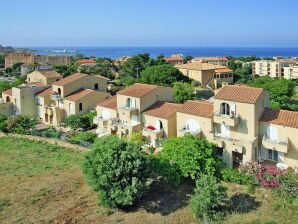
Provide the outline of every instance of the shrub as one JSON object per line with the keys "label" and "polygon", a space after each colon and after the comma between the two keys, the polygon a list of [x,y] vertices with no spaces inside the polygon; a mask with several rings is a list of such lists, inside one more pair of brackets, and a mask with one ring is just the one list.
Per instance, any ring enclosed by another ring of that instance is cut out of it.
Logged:
{"label": "shrub", "polygon": [[185,101],[194,99],[195,95],[193,86],[191,84],[187,83],[179,82],[175,82],[173,88],[173,97],[175,102],[178,103],[184,103]]}
{"label": "shrub", "polygon": [[190,177],[193,181],[197,178],[202,174],[206,174],[219,176],[220,172],[219,171],[221,167],[221,161],[216,157],[215,150],[215,144],[211,143],[204,139],[199,139],[192,135],[189,134],[182,137],[172,138],[168,139],[163,142],[163,149],[158,155],[158,157],[162,157],[163,161],[168,161],[168,164],[179,168],[180,172],[184,177]]}
{"label": "shrub", "polygon": [[231,168],[223,168],[221,171],[222,180],[226,182],[241,184],[247,184],[249,180],[249,177],[243,173],[242,173],[235,169]]}
{"label": "shrub", "polygon": [[129,139],[130,137],[130,141],[136,144],[137,144],[141,145],[145,143],[145,140],[142,134],[142,132],[134,132],[130,135]]}
{"label": "shrub", "polygon": [[90,132],[80,132],[76,134],[71,137],[70,138],[69,140],[71,143],[78,144],[82,141],[90,143],[94,143],[94,142],[97,137],[96,133]]}
{"label": "shrub", "polygon": [[42,131],[41,134],[42,137],[53,138],[60,138],[62,133],[58,130],[57,130],[53,127],[49,127],[49,129]]}
{"label": "shrub", "polygon": [[262,166],[258,173],[257,172],[257,177],[262,187],[269,188],[275,188],[279,187],[279,183],[278,178],[279,177],[286,175],[286,172],[281,170],[274,166]]}
{"label": "shrub", "polygon": [[5,131],[5,121],[8,119],[7,116],[6,116],[2,114],[0,114],[0,131]]}
{"label": "shrub", "polygon": [[204,219],[205,223],[208,220],[213,219],[216,213],[218,213],[221,209],[227,202],[227,188],[222,185],[214,176],[202,175],[200,179],[196,181],[195,193],[192,197],[190,202],[192,210],[197,219]]}
{"label": "shrub", "polygon": [[64,126],[70,127],[72,130],[76,130],[81,128],[83,129],[87,129],[92,127],[94,125],[90,126],[90,118],[88,116],[82,115],[71,115],[66,118],[65,118],[63,122]]}
{"label": "shrub", "polygon": [[142,151],[140,146],[116,137],[117,136],[106,136],[95,141],[90,152],[87,153],[83,166],[83,170],[90,184],[98,193],[101,204],[111,207],[123,208],[131,205],[144,194],[146,187],[145,181],[147,180],[148,170],[148,162],[145,153]]}
{"label": "shrub", "polygon": [[25,115],[19,115],[19,116],[8,118],[5,122],[4,127],[4,131],[9,133],[26,134],[30,134],[31,129],[35,126],[37,122],[36,119]]}
{"label": "shrub", "polygon": [[253,161],[249,161],[251,162],[248,162],[239,167],[239,170],[240,174],[244,174],[247,178],[246,184],[248,182],[255,185],[259,185],[259,178],[258,180],[257,176],[261,169],[261,165]]}
{"label": "shrub", "polygon": [[279,188],[276,189],[276,192],[283,196],[290,198],[296,198],[298,195],[298,176],[292,169],[288,170],[286,175],[283,175],[278,178],[279,184]]}

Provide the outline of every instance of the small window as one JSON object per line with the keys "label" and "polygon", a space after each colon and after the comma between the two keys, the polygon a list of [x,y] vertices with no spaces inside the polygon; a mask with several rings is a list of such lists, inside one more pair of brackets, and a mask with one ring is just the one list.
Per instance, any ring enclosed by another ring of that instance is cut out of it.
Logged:
{"label": "small window", "polygon": [[6,102],[10,102],[10,97],[8,95],[6,98]]}
{"label": "small window", "polygon": [[82,111],[83,108],[82,103],[79,103],[79,111]]}
{"label": "small window", "polygon": [[97,90],[98,88],[98,84],[97,82],[94,86],[94,89]]}
{"label": "small window", "polygon": [[274,161],[278,162],[278,152],[275,150],[268,149],[268,159]]}
{"label": "small window", "polygon": [[58,88],[58,94],[61,95],[61,90],[62,89]]}

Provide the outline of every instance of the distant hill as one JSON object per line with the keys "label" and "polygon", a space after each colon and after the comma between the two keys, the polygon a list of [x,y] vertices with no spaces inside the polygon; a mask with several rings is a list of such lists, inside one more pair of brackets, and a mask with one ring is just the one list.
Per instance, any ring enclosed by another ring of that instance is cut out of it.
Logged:
{"label": "distant hill", "polygon": [[9,46],[2,46],[0,43],[0,52],[11,52],[15,50],[13,47]]}

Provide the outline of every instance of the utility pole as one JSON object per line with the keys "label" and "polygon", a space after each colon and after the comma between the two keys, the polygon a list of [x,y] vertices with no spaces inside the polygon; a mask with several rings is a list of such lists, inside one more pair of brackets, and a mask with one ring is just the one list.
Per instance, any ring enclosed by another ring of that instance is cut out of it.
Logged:
{"label": "utility pole", "polygon": [[138,66],[134,69],[137,71],[137,78],[139,81],[139,70],[142,68]]}

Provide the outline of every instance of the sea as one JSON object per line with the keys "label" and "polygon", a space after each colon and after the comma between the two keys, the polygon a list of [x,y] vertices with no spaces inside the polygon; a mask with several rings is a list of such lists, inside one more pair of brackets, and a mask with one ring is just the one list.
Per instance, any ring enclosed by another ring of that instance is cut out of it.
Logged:
{"label": "sea", "polygon": [[148,53],[153,58],[161,54],[167,57],[173,54],[182,54],[185,56],[201,57],[220,56],[236,56],[234,57],[243,56],[272,57],[276,56],[287,57],[298,57],[298,48],[273,48],[265,47],[267,48],[255,47],[190,47],[30,47],[29,50],[33,50],[35,54],[48,55],[71,55],[82,54],[86,57],[97,57],[118,58],[124,56],[132,56],[137,54]]}

